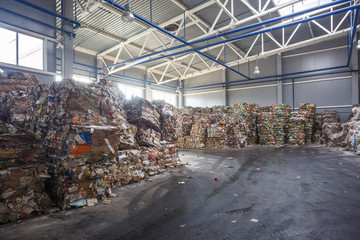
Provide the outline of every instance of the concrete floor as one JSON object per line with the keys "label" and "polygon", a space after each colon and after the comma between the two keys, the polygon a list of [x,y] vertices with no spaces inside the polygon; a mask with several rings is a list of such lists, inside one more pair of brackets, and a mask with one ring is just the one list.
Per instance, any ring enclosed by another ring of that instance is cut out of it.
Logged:
{"label": "concrete floor", "polygon": [[[153,177],[151,182],[144,182],[115,189],[114,192],[118,194],[109,205],[100,204],[94,207],[63,211],[63,218],[54,218],[47,215],[24,220],[20,223],[11,223],[0,226],[0,239],[168,239],[282,239],[360,239],[360,158],[352,153],[314,145],[303,147],[290,146],[282,147],[255,147],[241,150],[205,151],[180,151],[181,161],[190,165]],[[178,185],[179,181],[185,181],[185,185]]]}

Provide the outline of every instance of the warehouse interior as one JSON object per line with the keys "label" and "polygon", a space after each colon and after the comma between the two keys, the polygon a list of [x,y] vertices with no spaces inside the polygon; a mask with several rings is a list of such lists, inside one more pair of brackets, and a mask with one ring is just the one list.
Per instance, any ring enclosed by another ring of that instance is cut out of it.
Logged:
{"label": "warehouse interior", "polygon": [[357,0],[10,0],[0,0],[0,239],[321,239],[358,239],[360,232],[360,153],[359,18],[360,4]]}

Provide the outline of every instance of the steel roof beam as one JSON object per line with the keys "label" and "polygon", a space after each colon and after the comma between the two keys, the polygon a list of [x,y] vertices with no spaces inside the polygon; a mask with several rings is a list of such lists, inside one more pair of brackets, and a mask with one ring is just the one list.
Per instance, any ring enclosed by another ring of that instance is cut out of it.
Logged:
{"label": "steel roof beam", "polygon": [[[126,44],[140,38],[145,36],[149,33],[155,31],[155,29],[151,28],[149,28],[143,32],[132,37],[128,39],[124,42]],[[194,13],[214,4],[214,2],[210,1],[208,1],[186,12],[190,13]],[[183,18],[183,14],[181,14],[165,22],[160,24],[159,27],[163,28],[168,25],[182,20]],[[115,50],[120,47],[123,43],[119,43],[113,47],[104,51],[100,53],[99,52],[99,56],[104,55]]]}

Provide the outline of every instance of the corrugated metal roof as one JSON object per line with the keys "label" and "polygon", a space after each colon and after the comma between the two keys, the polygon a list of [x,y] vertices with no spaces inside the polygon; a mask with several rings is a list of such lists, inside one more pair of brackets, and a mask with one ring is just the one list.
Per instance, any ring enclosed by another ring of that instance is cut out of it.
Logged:
{"label": "corrugated metal roof", "polygon": [[[131,23],[126,23],[121,20],[121,11],[106,3],[85,16],[82,15],[80,6],[74,2],[76,16],[76,20],[82,23],[82,27],[75,30],[74,46],[80,46],[98,53],[115,45],[120,42],[146,31],[148,27],[135,22]],[[133,12],[142,17],[158,25],[172,19],[177,16],[184,14],[184,10],[170,0],[152,0],[152,15],[150,11],[150,1],[136,0],[131,0]],[[211,26],[219,12],[221,7],[214,3],[197,12],[196,15]],[[234,1],[234,14],[237,20],[244,19],[253,15],[250,9],[244,4],[239,1]],[[185,40],[188,41],[203,34],[201,30],[187,18],[186,23]],[[154,35],[150,35],[142,55],[155,51],[159,51],[163,49],[162,45]],[[307,23],[301,26],[290,43],[298,42],[312,37]],[[135,39],[132,43],[139,47],[129,45],[128,49],[134,57],[139,56],[141,47],[145,44],[145,37]],[[256,37],[248,37],[234,42],[235,46],[247,52]],[[233,51],[227,48],[225,53],[220,54],[218,60],[222,62],[230,62],[238,59],[238,55]],[[189,9],[204,4],[208,4],[210,0],[176,0]],[[228,25],[230,21],[230,17],[223,12],[220,17],[215,27],[215,29]],[[264,35],[264,49],[266,51],[279,47],[268,37]],[[205,63],[196,57],[192,64],[193,67],[201,69],[208,69]],[[164,44],[168,46],[173,38],[157,32],[157,36]],[[323,35],[324,31],[313,23],[311,24],[314,37]],[[272,36],[281,44],[282,42],[282,30],[271,31]],[[215,59],[216,58],[222,46],[204,52]],[[254,46],[250,54],[259,54],[261,51],[260,37],[258,41]],[[326,28],[330,30],[330,22],[329,18],[316,20]],[[285,30],[285,43],[287,40],[296,26],[292,26]],[[127,60],[131,58],[128,52],[123,49],[119,59]],[[260,18],[264,20],[280,16],[278,12],[274,12]],[[257,29],[251,29],[226,36],[230,38],[241,35]],[[249,0],[248,2],[258,11],[258,0]],[[195,45],[197,47],[209,43],[219,42],[219,38]],[[56,5],[56,9],[57,13],[61,14],[61,1],[57,0]],[[146,63],[145,66],[153,66],[165,61],[163,60]],[[178,61],[186,64],[190,64],[191,56]],[[171,66],[167,71],[176,75],[179,73]],[[113,0],[120,5],[124,6],[127,0]],[[342,14],[334,17],[334,23],[338,22],[344,14]],[[184,31],[181,29],[177,37],[184,38]],[[257,23],[257,18],[246,23],[246,25]],[[204,58],[207,64],[211,66],[214,61]],[[117,53],[117,50],[107,54],[114,57]],[[275,6],[272,0],[267,8],[269,9]],[[341,28],[347,27],[347,21],[344,21]],[[57,26],[61,28],[61,21],[57,19]],[[184,71],[185,67],[177,66],[180,71]],[[176,40],[172,47],[181,44]],[[176,52],[187,49],[186,47],[176,50]],[[79,0],[85,6],[86,0]],[[230,10],[230,0],[226,6]],[[164,70],[166,65],[159,68],[159,70]],[[262,6],[267,2],[262,0]],[[194,71],[188,70],[188,74]],[[219,1],[224,3],[224,0]]]}

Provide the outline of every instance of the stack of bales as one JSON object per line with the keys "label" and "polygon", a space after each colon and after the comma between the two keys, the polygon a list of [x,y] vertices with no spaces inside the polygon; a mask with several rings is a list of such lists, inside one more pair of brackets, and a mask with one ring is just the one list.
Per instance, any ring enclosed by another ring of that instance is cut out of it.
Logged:
{"label": "stack of bales", "polygon": [[258,115],[257,121],[258,121],[257,128],[258,126],[259,143],[263,145],[284,145],[287,139],[286,138],[288,130],[288,123],[290,115],[291,107],[288,105],[278,104],[280,105],[271,105],[261,108],[261,112]]}
{"label": "stack of bales", "polygon": [[45,159],[45,150],[42,143],[30,129],[30,125],[31,121],[29,117],[32,112],[31,105],[31,97],[27,89],[36,85],[38,81],[35,76],[14,72],[0,75],[0,223],[12,221],[35,214],[43,212],[52,207],[52,204],[48,194],[45,191],[45,181],[49,176],[47,172],[48,168]]}
{"label": "stack of bales", "polygon": [[344,135],[342,132],[344,128],[344,124],[340,124],[340,119],[337,111],[331,110],[326,110],[319,114],[320,115],[322,132],[320,140],[321,143],[331,147],[340,146],[344,146],[344,137],[339,137]]}
{"label": "stack of bales", "polygon": [[235,125],[235,131],[237,135],[238,133],[240,140],[244,135],[246,138],[246,145],[255,145],[257,142],[257,127],[256,123],[257,119],[257,114],[260,110],[260,109],[259,105],[255,104],[250,104],[242,102],[235,102],[233,108],[234,116],[238,121],[238,125]]}
{"label": "stack of bales", "polygon": [[305,118],[305,123],[304,127],[305,131],[305,143],[308,144],[312,142],[312,137],[314,133],[315,115],[316,105],[308,103],[301,103],[298,109],[299,112],[302,113]]}

